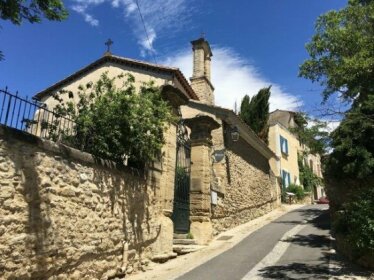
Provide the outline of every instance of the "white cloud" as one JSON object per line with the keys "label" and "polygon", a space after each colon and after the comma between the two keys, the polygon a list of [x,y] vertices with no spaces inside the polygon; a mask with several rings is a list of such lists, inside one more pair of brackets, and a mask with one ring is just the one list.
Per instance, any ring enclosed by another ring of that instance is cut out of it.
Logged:
{"label": "white cloud", "polygon": [[99,25],[99,21],[92,16],[88,14],[85,14],[84,16],[86,23],[87,21],[90,25],[94,26],[98,26]]}
{"label": "white cloud", "polygon": [[[92,14],[88,12],[91,8],[108,2],[115,9],[120,9],[123,13],[124,19],[129,21],[132,25],[135,35],[141,48],[141,53],[143,56],[156,53],[154,46],[155,38],[159,38],[161,33],[170,35],[178,31],[183,27],[184,27],[191,14],[191,1],[185,0],[72,0],[77,4],[72,6],[72,9],[83,16],[86,22],[94,26],[99,25],[99,21]],[[140,8],[147,31],[148,37],[145,33],[143,23],[138,11],[137,2]]]}
{"label": "white cloud", "polygon": [[99,5],[105,2],[107,0],[75,0],[73,1],[77,3],[71,7],[72,9],[73,10],[78,13],[81,14],[86,22],[93,26],[97,26],[99,25],[99,21],[91,14],[88,11],[90,8],[91,7]]}
{"label": "white cloud", "polygon": [[99,21],[90,14],[87,11],[87,6],[85,5],[78,5],[80,4],[72,6],[72,9],[76,12],[80,14],[84,17],[84,20],[92,26],[97,26],[99,25]]}
{"label": "white cloud", "polygon": [[123,1],[123,2],[125,6],[126,15],[128,16],[135,12],[137,10],[137,6],[135,2],[132,0],[126,0],[128,1]]}
{"label": "white cloud", "polygon": [[[229,48],[216,47],[211,49],[213,53],[212,62],[212,82],[215,88],[215,101],[216,105],[231,109],[233,109],[236,101],[239,110],[241,101],[245,94],[252,96],[258,92],[262,88],[272,85],[270,103],[270,110],[272,111],[276,109],[295,110],[299,108],[302,104],[299,98],[291,94],[284,91],[280,85],[274,83],[262,76],[255,66],[251,64]],[[184,50],[163,59],[162,64],[167,65],[171,65],[180,68],[187,78],[191,77],[192,73],[192,50]]]}
{"label": "white cloud", "polygon": [[326,120],[327,126],[327,132],[331,133],[333,131],[339,126],[341,121],[335,120],[328,120],[327,122]]}
{"label": "white cloud", "polygon": [[340,125],[341,121],[339,120],[334,119],[318,118],[314,118],[314,116],[308,116],[311,118],[308,122],[307,127],[311,128],[313,126],[317,124],[317,120],[319,123],[321,122],[326,125],[326,127],[321,129],[321,131],[327,132],[330,133],[332,132]]}
{"label": "white cloud", "polygon": [[154,28],[147,28],[147,30],[148,38],[146,35],[142,36],[138,39],[138,43],[140,44],[142,48],[141,51],[141,56],[144,57],[148,54],[155,53],[156,53],[155,49],[153,47],[153,43],[155,40],[157,36],[156,37],[156,32],[152,29]]}

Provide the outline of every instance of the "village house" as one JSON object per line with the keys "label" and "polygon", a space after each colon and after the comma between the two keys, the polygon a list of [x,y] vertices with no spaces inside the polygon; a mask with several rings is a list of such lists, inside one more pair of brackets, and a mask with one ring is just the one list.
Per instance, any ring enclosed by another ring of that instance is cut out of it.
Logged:
{"label": "village house", "polygon": [[[314,174],[318,176],[319,178],[323,179],[322,171],[321,166],[321,156],[318,154],[311,154],[309,153],[304,159],[304,164],[309,166]],[[312,190],[313,192],[313,199],[316,200],[326,195],[323,185],[319,185]]]}
{"label": "village house", "polygon": [[121,57],[107,52],[101,58],[35,95],[38,100],[45,105],[41,108],[52,110],[57,102],[52,96],[63,90],[76,92],[79,86],[98,80],[104,72],[110,77],[131,73],[135,78],[137,88],[144,82],[152,81],[161,88],[163,96],[170,102],[175,115],[180,117],[181,121],[171,124],[165,132],[165,144],[162,150],[163,157],[160,162],[155,162],[145,173],[129,168],[119,168],[109,162],[97,160],[87,153],[31,135],[38,134],[38,129],[26,133],[4,126],[0,127],[0,152],[3,157],[0,172],[0,181],[16,187],[1,187],[0,215],[8,220],[7,230],[1,237],[0,253],[5,264],[5,276],[26,279],[55,276],[59,279],[104,279],[146,269],[149,261],[163,262],[176,256],[175,251],[182,250],[180,240],[189,235],[193,244],[203,245],[208,243],[214,235],[264,214],[278,206],[280,202],[280,192],[271,166],[277,166],[278,158],[233,111],[214,105],[214,89],[210,77],[210,64],[212,53],[209,44],[203,37],[192,42],[193,52],[193,73],[190,84],[179,69]]}
{"label": "village house", "polygon": [[294,127],[295,125],[293,117],[293,112],[277,110],[269,114],[269,146],[281,160],[271,167],[279,177],[280,176],[283,188],[287,188],[291,184],[300,185],[298,161],[298,153],[301,149],[300,144],[297,138],[293,133],[289,131],[288,127]]}
{"label": "village house", "polygon": [[[287,188],[290,184],[300,185],[300,180],[298,159],[298,155],[305,154],[306,152],[306,157],[303,159],[305,164],[309,166],[318,177],[322,178],[320,155],[315,155],[308,152],[308,147],[301,143],[293,132],[290,131],[290,128],[294,128],[297,124],[295,122],[295,112],[283,110],[276,110],[271,112],[269,118],[269,148],[281,159],[271,166],[275,174],[281,177],[281,184],[283,189]],[[318,186],[313,189],[313,198],[316,200],[324,195],[323,186]]]}

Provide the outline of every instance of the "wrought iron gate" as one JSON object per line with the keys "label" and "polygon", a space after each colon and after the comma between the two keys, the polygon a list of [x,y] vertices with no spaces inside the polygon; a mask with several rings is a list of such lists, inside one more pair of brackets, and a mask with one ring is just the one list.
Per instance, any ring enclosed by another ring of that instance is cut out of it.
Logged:
{"label": "wrought iron gate", "polygon": [[174,206],[172,218],[174,223],[174,233],[185,233],[189,232],[189,209],[190,211],[189,204],[190,176],[191,156],[191,150],[187,130],[181,121],[178,126],[177,137],[177,154],[175,176],[174,199]]}

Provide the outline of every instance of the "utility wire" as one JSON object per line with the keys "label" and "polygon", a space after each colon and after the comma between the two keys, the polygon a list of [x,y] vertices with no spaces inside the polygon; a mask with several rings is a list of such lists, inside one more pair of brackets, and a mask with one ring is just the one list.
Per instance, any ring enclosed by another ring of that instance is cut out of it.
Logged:
{"label": "utility wire", "polygon": [[[150,50],[151,48],[151,44],[147,30],[142,13],[141,12],[140,6],[138,0],[135,0],[136,5],[141,19],[141,21],[143,25],[146,36],[149,46]],[[157,61],[155,56],[153,52],[152,51],[151,49],[150,52],[152,55],[154,61],[157,65]]]}

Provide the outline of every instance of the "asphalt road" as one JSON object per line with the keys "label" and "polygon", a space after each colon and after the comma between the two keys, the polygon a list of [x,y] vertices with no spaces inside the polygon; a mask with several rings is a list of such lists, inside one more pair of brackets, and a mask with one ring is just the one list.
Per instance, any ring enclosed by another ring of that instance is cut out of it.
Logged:
{"label": "asphalt road", "polygon": [[234,280],[271,279],[328,279],[332,276],[346,275],[350,273],[350,268],[345,268],[337,257],[332,247],[329,231],[330,227],[328,209],[328,205],[313,205],[300,208],[285,215],[251,234],[231,249],[201,265],[176,279],[179,280]]}

